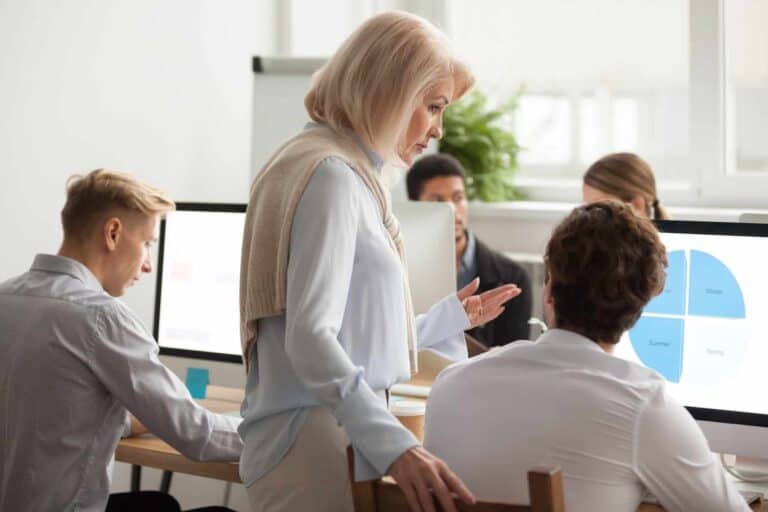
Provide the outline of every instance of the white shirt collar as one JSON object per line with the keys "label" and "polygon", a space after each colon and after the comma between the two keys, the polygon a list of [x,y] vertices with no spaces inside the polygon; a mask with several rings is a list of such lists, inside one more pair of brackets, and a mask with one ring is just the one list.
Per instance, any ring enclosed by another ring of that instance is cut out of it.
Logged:
{"label": "white shirt collar", "polygon": [[551,329],[541,335],[536,341],[537,344],[554,345],[565,346],[563,345],[576,346],[581,346],[588,349],[605,352],[596,342],[580,334],[571,331],[560,329]]}

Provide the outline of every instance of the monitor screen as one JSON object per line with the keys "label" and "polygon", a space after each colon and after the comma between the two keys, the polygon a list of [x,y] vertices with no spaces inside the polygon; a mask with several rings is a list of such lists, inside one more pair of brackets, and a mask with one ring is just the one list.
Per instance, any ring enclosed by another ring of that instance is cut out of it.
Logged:
{"label": "monitor screen", "polygon": [[768,331],[761,320],[768,311],[768,264],[764,261],[768,253],[768,226],[751,224],[658,221],[658,225],[668,253],[667,281],[663,292],[646,306],[639,321],[625,334],[616,348],[616,355],[638,362],[656,370],[667,380],[668,388],[690,411],[699,420],[768,427],[768,402],[765,398],[763,379],[768,353]]}
{"label": "monitor screen", "polygon": [[[236,362],[241,362],[241,351],[239,325],[239,273],[246,204],[177,203],[177,210],[168,214],[160,227],[154,324],[154,333],[163,354]],[[444,203],[393,203],[393,210],[400,223],[409,257],[409,276],[416,314],[423,313],[435,302],[456,290],[454,223],[453,209]]]}
{"label": "monitor screen", "polygon": [[241,362],[239,322],[239,276],[242,241],[246,204],[205,204],[177,203],[177,210],[168,214],[160,228],[155,309],[154,333],[163,354],[177,355],[233,362]]}
{"label": "monitor screen", "polygon": [[398,220],[402,230],[407,259],[408,274],[415,315],[425,313],[437,301],[456,291],[456,269],[454,225],[455,216],[453,207],[447,203],[439,202],[394,202],[392,206],[393,212]]}

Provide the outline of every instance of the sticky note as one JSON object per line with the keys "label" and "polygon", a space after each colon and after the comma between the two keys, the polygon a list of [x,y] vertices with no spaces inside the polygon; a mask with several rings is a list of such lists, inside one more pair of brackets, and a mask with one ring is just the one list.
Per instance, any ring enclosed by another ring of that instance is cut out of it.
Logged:
{"label": "sticky note", "polygon": [[190,393],[193,398],[204,399],[206,395],[206,389],[209,382],[209,370],[207,369],[190,367],[187,370],[186,379],[185,383]]}

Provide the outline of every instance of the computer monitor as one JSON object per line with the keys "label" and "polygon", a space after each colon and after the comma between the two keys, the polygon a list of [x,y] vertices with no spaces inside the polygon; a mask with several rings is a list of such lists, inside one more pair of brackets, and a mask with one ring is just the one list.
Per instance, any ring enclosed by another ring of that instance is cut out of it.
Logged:
{"label": "computer monitor", "polygon": [[661,238],[667,249],[669,263],[664,291],[646,306],[637,324],[625,334],[616,348],[616,355],[643,364],[656,370],[666,379],[668,388],[698,421],[713,451],[751,457],[768,458],[768,400],[765,393],[764,380],[768,358],[768,327],[763,319],[768,312],[768,225],[732,223],[657,221]]}
{"label": "computer monitor", "polygon": [[[235,362],[242,362],[239,332],[239,273],[246,204],[177,203],[176,211],[169,213],[161,223],[159,236],[154,331],[162,354]],[[423,313],[436,301],[456,291],[454,220],[453,208],[443,203],[394,203],[393,210],[400,222],[408,256],[410,284],[416,313]]]}
{"label": "computer monitor", "polygon": [[408,274],[414,310],[417,315],[425,312],[437,301],[456,291],[455,233],[454,229],[455,217],[454,209],[448,203],[434,202],[394,202],[392,209],[400,224],[404,239],[408,268]]}
{"label": "computer monitor", "polygon": [[746,223],[753,223],[764,224],[768,223],[768,213],[745,212],[739,216],[739,222]]}
{"label": "computer monitor", "polygon": [[241,363],[241,352],[239,322],[239,271],[246,204],[177,203],[176,211],[169,213],[161,223],[159,234],[156,295],[154,317],[154,334],[163,354]]}

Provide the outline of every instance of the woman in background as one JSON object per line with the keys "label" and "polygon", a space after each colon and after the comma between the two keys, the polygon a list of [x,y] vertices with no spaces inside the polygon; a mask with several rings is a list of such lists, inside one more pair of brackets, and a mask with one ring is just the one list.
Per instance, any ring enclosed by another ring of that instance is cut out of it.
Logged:
{"label": "woman in background", "polygon": [[648,163],[635,154],[623,152],[606,155],[594,163],[583,176],[583,203],[590,203],[607,199],[613,199],[629,204],[635,213],[651,219],[669,219],[666,211],[661,205],[657,195],[656,184],[652,169]]}
{"label": "woman in background", "polygon": [[413,511],[434,511],[431,490],[447,512],[455,512],[452,491],[465,501],[474,501],[471,493],[441,460],[428,453],[388,410],[385,390],[409,377],[415,368],[415,349],[440,346],[442,353],[466,358],[463,330],[492,320],[504,310],[502,304],[521,292],[511,284],[476,296],[477,282],[435,304],[426,315],[414,319],[401,236],[385,184],[390,166],[408,167],[431,139],[440,139],[442,115],[448,104],[461,97],[474,83],[469,70],[451,55],[445,36],[422,18],[397,11],[374,16],[357,29],[315,75],[304,103],[312,123],[274,152],[253,183],[246,216],[241,267],[241,335],[248,376],[240,432],[245,445],[239,470],[254,512],[353,510],[346,446],[354,447],[355,476],[361,481],[389,473],[402,488]]}

